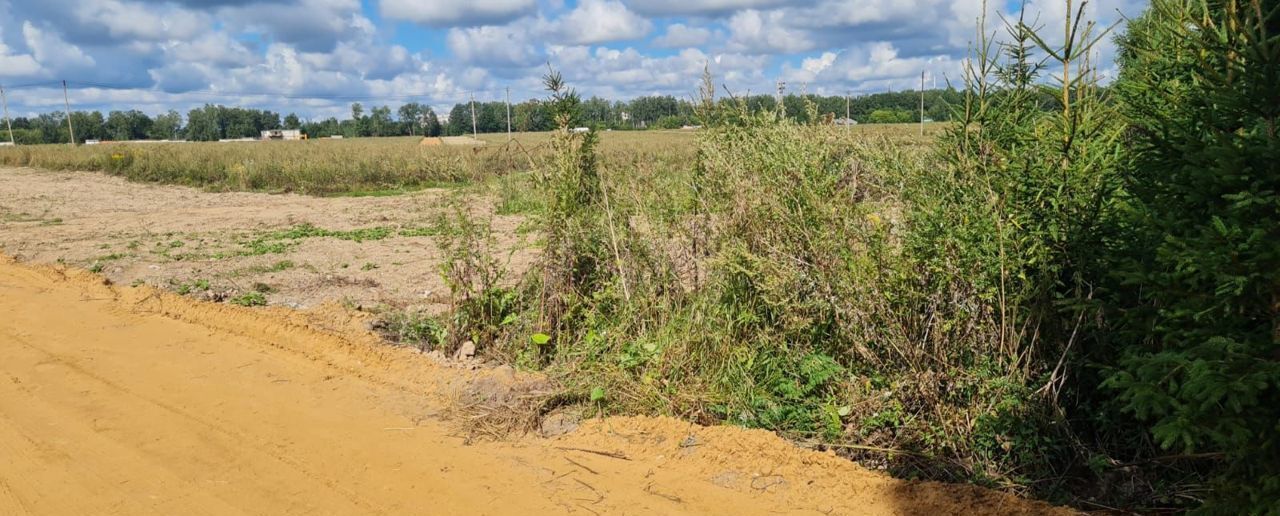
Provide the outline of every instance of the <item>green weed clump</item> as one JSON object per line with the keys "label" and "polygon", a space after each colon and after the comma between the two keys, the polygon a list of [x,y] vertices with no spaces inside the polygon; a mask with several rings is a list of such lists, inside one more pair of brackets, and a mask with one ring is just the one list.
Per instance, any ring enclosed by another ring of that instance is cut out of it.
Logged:
{"label": "green weed clump", "polygon": [[246,307],[264,306],[268,303],[264,293],[257,291],[251,291],[233,297],[228,300],[231,304]]}
{"label": "green weed clump", "polygon": [[[597,159],[594,133],[573,133],[576,96],[553,74],[547,80],[560,127],[533,178],[542,208],[536,214],[545,249],[539,263],[513,289],[499,289],[482,280],[493,265],[476,244],[454,244],[446,274],[456,288],[455,314],[468,323],[449,328],[451,338],[473,340],[485,354],[549,372],[573,395],[604,411],[657,413],[775,430],[794,438],[837,446],[901,472],[1015,488],[1046,477],[1053,454],[1050,404],[1039,391],[1043,360],[1001,340],[1002,327],[1017,326],[999,317],[1000,246],[982,246],[985,270],[961,270],[945,251],[992,221],[987,215],[938,231],[938,205],[918,202],[916,194],[945,184],[936,169],[955,170],[948,158],[821,123],[800,124],[777,113],[723,108],[708,97],[694,160],[654,174],[635,174],[634,164]],[[1018,311],[1031,303],[1018,298]]]}

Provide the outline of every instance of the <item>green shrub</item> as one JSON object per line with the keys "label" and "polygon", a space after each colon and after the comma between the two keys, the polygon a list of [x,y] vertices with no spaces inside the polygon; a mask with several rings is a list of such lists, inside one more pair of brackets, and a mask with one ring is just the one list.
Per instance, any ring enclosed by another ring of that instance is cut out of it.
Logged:
{"label": "green shrub", "polygon": [[1212,466],[1214,491],[1205,512],[1232,514],[1275,512],[1280,505],[1280,138],[1276,133],[1280,108],[1280,7],[1274,2],[1157,0],[1122,39],[1121,74],[1116,86],[1131,124],[1125,173],[1126,209],[1117,212],[1114,224],[1127,230],[1113,244],[1113,349],[1118,358],[1106,381],[1126,410],[1150,424],[1157,445],[1178,454],[1222,457]]}

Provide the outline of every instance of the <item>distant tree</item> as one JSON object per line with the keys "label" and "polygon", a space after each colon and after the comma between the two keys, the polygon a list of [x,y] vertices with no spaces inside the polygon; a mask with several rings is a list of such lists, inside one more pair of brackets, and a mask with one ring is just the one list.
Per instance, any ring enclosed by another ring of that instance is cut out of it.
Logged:
{"label": "distant tree", "polygon": [[394,134],[394,122],[391,116],[391,111],[389,107],[385,106],[380,106],[373,109],[368,119],[366,136],[386,136]]}
{"label": "distant tree", "polygon": [[422,131],[424,135],[433,137],[442,135],[442,127],[438,117],[432,108],[424,106],[420,116]]}
{"label": "distant tree", "polygon": [[176,110],[171,110],[166,113],[157,116],[153,119],[153,123],[148,134],[148,138],[157,140],[170,139],[178,139],[182,126],[182,117]]}
{"label": "distant tree", "polygon": [[106,130],[110,139],[124,141],[147,138],[152,124],[150,117],[138,110],[128,111],[111,111],[106,120]]}
{"label": "distant tree", "polygon": [[96,111],[88,112],[78,111],[71,113],[72,124],[75,128],[78,142],[82,143],[87,140],[96,139],[102,139],[106,138],[105,120],[102,114]]}
{"label": "distant tree", "polygon": [[472,128],[470,115],[469,104],[459,103],[452,108],[449,115],[445,133],[451,136],[456,136],[470,133]]}
{"label": "distant tree", "polygon": [[515,105],[513,111],[513,121],[514,129],[523,132],[531,132],[551,130],[553,122],[546,104],[537,100],[532,100]]}
{"label": "distant tree", "polygon": [[419,129],[422,122],[422,116],[423,106],[415,102],[411,102],[403,105],[397,110],[399,121],[404,128],[402,132],[407,132],[410,136],[414,136],[421,132]]}
{"label": "distant tree", "polygon": [[356,102],[351,105],[351,119],[342,123],[344,137],[355,137],[366,136],[367,134],[363,104]]}
{"label": "distant tree", "polygon": [[866,120],[867,123],[879,124],[890,123],[907,123],[912,122],[915,117],[908,111],[897,109],[877,109],[869,114]]}
{"label": "distant tree", "polygon": [[290,113],[284,118],[283,125],[284,129],[295,130],[301,129],[302,124],[298,116],[294,113]]}
{"label": "distant tree", "polygon": [[187,117],[187,138],[196,141],[216,141],[222,137],[221,121],[218,116],[218,109],[210,104],[203,107],[190,110]]}

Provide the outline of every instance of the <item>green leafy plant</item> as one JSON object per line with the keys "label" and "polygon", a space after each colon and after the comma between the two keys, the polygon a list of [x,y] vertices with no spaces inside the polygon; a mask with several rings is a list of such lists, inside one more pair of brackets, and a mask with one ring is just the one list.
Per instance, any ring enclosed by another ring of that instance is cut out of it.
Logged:
{"label": "green leafy plant", "polygon": [[257,291],[251,291],[231,298],[227,301],[232,304],[245,307],[265,306],[267,302],[265,295],[261,292]]}

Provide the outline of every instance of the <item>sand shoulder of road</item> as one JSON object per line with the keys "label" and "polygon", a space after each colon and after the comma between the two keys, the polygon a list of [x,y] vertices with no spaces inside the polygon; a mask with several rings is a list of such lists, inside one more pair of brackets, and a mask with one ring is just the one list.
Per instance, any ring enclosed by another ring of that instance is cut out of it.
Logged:
{"label": "sand shoulder of road", "polygon": [[622,417],[589,421],[573,432],[551,439],[529,436],[506,441],[471,443],[438,415],[451,388],[500,371],[449,368],[407,350],[385,346],[360,329],[358,317],[332,308],[307,313],[280,308],[254,309],[199,301],[152,288],[111,285],[100,275],[58,266],[21,264],[0,255],[0,430],[0,514],[775,514],[1066,514],[1070,511],[971,486],[899,481],[828,454],[801,449],[770,433],[731,427],[703,427],[668,418]]}

